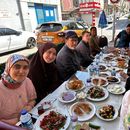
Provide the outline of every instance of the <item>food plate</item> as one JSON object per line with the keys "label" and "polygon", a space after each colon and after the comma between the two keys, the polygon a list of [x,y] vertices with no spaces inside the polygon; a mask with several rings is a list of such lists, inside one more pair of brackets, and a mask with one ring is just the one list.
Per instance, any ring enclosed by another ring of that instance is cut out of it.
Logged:
{"label": "food plate", "polygon": [[118,95],[122,94],[126,91],[125,87],[122,86],[118,84],[110,84],[107,88],[107,89],[110,93]]}
{"label": "food plate", "polygon": [[96,77],[98,78],[93,78],[92,81],[92,85],[94,86],[103,87],[108,85],[108,80],[107,82],[106,78],[100,77]]}
{"label": "food plate", "polygon": [[[49,115],[50,112],[54,111],[54,112],[60,113],[61,115],[66,116],[66,120],[64,126],[58,130],[66,130],[68,127],[70,123],[70,117],[69,114],[67,112],[65,113],[65,111],[63,112],[61,110],[54,110],[53,108],[52,110],[49,110],[44,113],[40,116],[39,117],[34,125],[35,130],[44,130],[40,127],[40,124],[43,118],[45,118],[45,116]],[[51,130],[53,130],[52,128]],[[63,114],[64,113],[64,114]]]}
{"label": "food plate", "polygon": [[104,65],[99,65],[99,70],[102,72],[106,71],[107,69],[108,68]]}
{"label": "food plate", "polygon": [[94,104],[93,104],[89,102],[77,102],[75,103],[70,107],[69,112],[71,116],[74,114],[76,114],[78,117],[78,121],[85,121],[91,119],[95,114],[96,110]]}
{"label": "food plate", "polygon": [[[100,119],[106,121],[112,121],[116,119],[118,115],[118,111],[114,106],[110,105],[105,105],[98,107],[96,112],[96,116]],[[101,116],[102,113],[103,116],[107,116],[107,118]],[[110,117],[110,118],[109,119],[109,117]]]}
{"label": "food plate", "polygon": [[97,130],[106,130],[101,126],[98,124],[100,123],[92,122],[82,122],[84,123],[76,124],[75,129],[76,130],[82,130],[80,129],[87,130],[92,130],[90,129]]}
{"label": "food plate", "polygon": [[42,105],[44,110],[50,109],[52,106],[52,105],[51,101],[46,101],[41,104]]}
{"label": "food plate", "polygon": [[72,91],[67,91],[69,92],[64,92],[60,94],[58,99],[59,99],[60,102],[64,103],[68,103],[72,102],[76,100],[76,92]]}
{"label": "food plate", "polygon": [[92,88],[88,89],[87,94],[88,95],[87,98],[88,99],[92,101],[102,101],[106,99],[109,95],[109,94],[107,90],[108,89],[106,89],[102,87],[103,88],[95,87],[90,87]]}
{"label": "food plate", "polygon": [[120,79],[114,76],[108,76],[107,79],[109,83],[120,83]]}
{"label": "food plate", "polygon": [[102,77],[108,77],[110,75],[104,72],[100,72],[99,76]]}
{"label": "food plate", "polygon": [[69,90],[78,91],[84,89],[85,87],[85,85],[83,81],[76,79],[71,80],[67,81],[65,85],[68,91]]}

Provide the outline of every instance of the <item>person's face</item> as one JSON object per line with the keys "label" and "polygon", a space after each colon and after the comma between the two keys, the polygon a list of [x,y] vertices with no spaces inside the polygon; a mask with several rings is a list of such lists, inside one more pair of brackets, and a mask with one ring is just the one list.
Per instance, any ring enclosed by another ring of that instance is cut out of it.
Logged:
{"label": "person's face", "polygon": [[127,27],[126,30],[127,34],[129,34],[130,36],[130,27]]}
{"label": "person's face", "polygon": [[82,38],[82,40],[86,42],[87,44],[90,40],[90,33],[85,33]]}
{"label": "person's face", "polygon": [[46,63],[52,63],[56,58],[56,49],[52,48],[48,49],[43,55],[43,58]]}
{"label": "person's face", "polygon": [[11,78],[17,82],[19,82],[19,83],[23,81],[24,81],[28,74],[29,70],[29,64],[25,61],[19,61],[17,62],[12,66],[10,70],[10,74]]}
{"label": "person's face", "polygon": [[91,31],[91,35],[94,36],[98,35],[97,34],[97,31],[94,27]]}
{"label": "person's face", "polygon": [[78,41],[78,39],[76,38],[70,38],[66,39],[66,44],[68,47],[69,48],[73,50],[76,48]]}

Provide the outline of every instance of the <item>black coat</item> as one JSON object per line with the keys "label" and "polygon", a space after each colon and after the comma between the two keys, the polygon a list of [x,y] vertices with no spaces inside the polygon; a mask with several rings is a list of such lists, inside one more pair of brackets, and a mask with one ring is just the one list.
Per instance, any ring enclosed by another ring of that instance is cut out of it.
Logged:
{"label": "black coat", "polygon": [[76,50],[79,56],[80,60],[80,64],[84,67],[86,67],[90,65],[93,61],[93,60],[90,55],[90,52],[89,43],[87,44],[83,41],[81,41],[76,48]]}
{"label": "black coat", "polygon": [[80,64],[78,56],[76,50],[72,50],[67,47],[65,44],[64,46],[59,52],[56,59],[56,63],[60,74],[62,80],[64,81],[66,80],[73,74],[78,70],[80,70]]}

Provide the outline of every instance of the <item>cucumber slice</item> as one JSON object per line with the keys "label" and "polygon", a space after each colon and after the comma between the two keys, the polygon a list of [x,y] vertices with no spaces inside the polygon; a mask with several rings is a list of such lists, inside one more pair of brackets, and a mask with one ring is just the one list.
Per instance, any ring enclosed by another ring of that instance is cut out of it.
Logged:
{"label": "cucumber slice", "polygon": [[89,127],[96,129],[99,129],[100,127],[100,126],[90,123],[89,122]]}

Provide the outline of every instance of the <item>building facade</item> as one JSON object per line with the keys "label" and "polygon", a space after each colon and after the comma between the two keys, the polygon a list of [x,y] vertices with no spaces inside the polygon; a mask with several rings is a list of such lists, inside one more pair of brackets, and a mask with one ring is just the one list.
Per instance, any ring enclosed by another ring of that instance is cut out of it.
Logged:
{"label": "building facade", "polygon": [[[62,18],[61,13],[61,9],[60,0],[24,0],[3,0],[1,1],[0,2],[0,25],[2,25],[9,26],[13,28],[26,30],[31,31],[35,29],[38,24],[45,22],[61,20]],[[13,4],[13,8],[12,6]]]}

